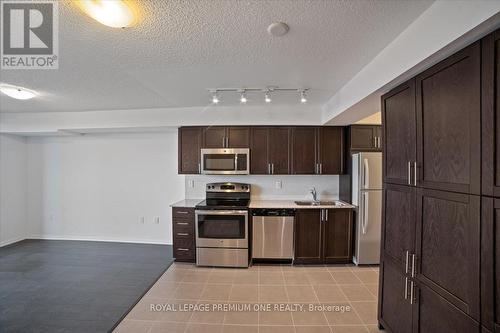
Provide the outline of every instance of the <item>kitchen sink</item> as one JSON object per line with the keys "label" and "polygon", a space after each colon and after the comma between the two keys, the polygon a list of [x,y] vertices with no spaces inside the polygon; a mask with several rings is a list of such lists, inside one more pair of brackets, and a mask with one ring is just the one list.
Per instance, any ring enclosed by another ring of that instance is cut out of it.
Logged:
{"label": "kitchen sink", "polygon": [[300,206],[317,206],[322,205],[341,206],[346,206],[343,203],[335,201],[321,201],[317,202],[309,201],[295,201],[296,204]]}

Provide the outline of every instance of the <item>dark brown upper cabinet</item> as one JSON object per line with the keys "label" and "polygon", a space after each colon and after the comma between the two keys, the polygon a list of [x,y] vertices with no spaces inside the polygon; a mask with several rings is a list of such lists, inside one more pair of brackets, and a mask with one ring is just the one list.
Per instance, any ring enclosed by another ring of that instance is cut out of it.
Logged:
{"label": "dark brown upper cabinet", "polygon": [[344,174],[346,171],[344,153],[345,152],[344,127],[339,127],[327,126],[325,127],[320,127],[319,132],[318,153],[320,166],[319,167],[320,174]]}
{"label": "dark brown upper cabinet", "polygon": [[412,79],[382,96],[382,121],[383,125],[382,129],[385,140],[383,159],[384,162],[383,173],[385,183],[411,185],[416,185],[416,163],[417,157],[416,146],[416,134],[417,130],[416,123],[415,96],[415,81]]}
{"label": "dark brown upper cabinet", "polygon": [[232,127],[212,126],[210,127],[206,127],[203,132],[203,148],[248,148],[250,139],[250,127]]}
{"label": "dark brown upper cabinet", "polygon": [[483,163],[482,174],[482,193],[485,195],[500,197],[500,98],[500,30],[497,31],[485,37],[482,41],[482,126],[482,159]]}
{"label": "dark brown upper cabinet", "polygon": [[292,174],[319,174],[319,167],[317,150],[318,138],[318,127],[294,127],[292,130]]}
{"label": "dark brown upper cabinet", "polygon": [[377,125],[351,125],[349,131],[349,136],[350,148],[351,152],[374,151],[381,151],[382,145],[381,126]]}
{"label": "dark brown upper cabinet", "polygon": [[478,321],[480,321],[480,196],[418,188],[417,193],[417,206],[415,274],[417,279],[428,286],[460,310]]}
{"label": "dark brown upper cabinet", "polygon": [[250,144],[250,174],[290,174],[290,129],[287,127],[251,127]]}
{"label": "dark brown upper cabinet", "polygon": [[482,202],[481,241],[482,239],[481,250],[481,322],[490,332],[500,332],[500,199],[483,197]]}
{"label": "dark brown upper cabinet", "polygon": [[202,142],[203,128],[199,127],[181,127],[178,131],[178,174],[196,174],[200,173],[200,151]]}
{"label": "dark brown upper cabinet", "polygon": [[300,264],[347,263],[351,262],[352,257],[353,223],[351,209],[300,209],[296,211],[295,220],[295,257],[294,262]]}
{"label": "dark brown upper cabinet", "polygon": [[417,185],[427,188],[474,194],[480,194],[481,158],[481,125],[480,121],[481,115],[481,72],[480,43],[476,42],[420,74],[416,78],[417,146]]}
{"label": "dark brown upper cabinet", "polygon": [[341,127],[333,127],[328,126],[324,127],[296,127],[292,128],[292,174],[343,174],[345,171],[344,162],[344,129]]}

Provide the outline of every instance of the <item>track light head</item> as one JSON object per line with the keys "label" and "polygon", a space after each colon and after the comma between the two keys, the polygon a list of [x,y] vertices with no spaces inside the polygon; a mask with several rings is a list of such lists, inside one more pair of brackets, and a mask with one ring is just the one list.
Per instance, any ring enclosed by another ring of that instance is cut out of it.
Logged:
{"label": "track light head", "polygon": [[214,91],[212,97],[212,102],[213,104],[217,104],[219,103],[219,99],[217,93],[217,91]]}
{"label": "track light head", "polygon": [[306,93],[306,91],[305,90],[301,90],[300,93],[300,100],[302,104],[303,102],[303,104],[307,102]]}
{"label": "track light head", "polygon": [[271,100],[270,93],[271,92],[267,91],[265,93],[265,102],[267,103],[271,103]]}
{"label": "track light head", "polygon": [[242,104],[246,104],[247,100],[246,93],[244,89],[241,93],[240,101]]}

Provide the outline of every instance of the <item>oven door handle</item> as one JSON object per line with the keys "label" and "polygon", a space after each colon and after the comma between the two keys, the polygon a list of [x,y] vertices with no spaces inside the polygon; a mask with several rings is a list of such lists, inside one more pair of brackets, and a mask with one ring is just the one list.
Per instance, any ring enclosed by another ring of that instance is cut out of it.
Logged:
{"label": "oven door handle", "polygon": [[240,210],[195,210],[195,215],[231,215],[246,216],[248,215],[248,211]]}

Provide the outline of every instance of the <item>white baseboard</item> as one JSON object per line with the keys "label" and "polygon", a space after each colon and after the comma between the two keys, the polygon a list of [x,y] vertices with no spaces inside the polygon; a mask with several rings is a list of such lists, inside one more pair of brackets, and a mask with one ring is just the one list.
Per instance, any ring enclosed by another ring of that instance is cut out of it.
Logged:
{"label": "white baseboard", "polygon": [[6,246],[23,240],[27,238],[25,237],[21,237],[17,238],[3,241],[0,242],[0,247]]}
{"label": "white baseboard", "polygon": [[143,244],[166,245],[173,245],[172,242],[164,242],[156,240],[141,240],[119,239],[108,239],[96,237],[78,237],[68,236],[46,235],[32,235],[26,238],[29,239],[53,240],[61,240],[84,241],[88,241],[109,242],[128,243]]}

